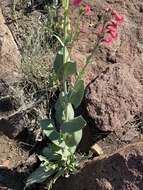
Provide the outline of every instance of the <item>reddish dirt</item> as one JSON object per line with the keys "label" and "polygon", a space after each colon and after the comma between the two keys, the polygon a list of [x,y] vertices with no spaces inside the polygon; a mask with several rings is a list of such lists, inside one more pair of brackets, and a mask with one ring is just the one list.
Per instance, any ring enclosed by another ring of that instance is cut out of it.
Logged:
{"label": "reddish dirt", "polygon": [[0,134],[0,167],[5,167],[5,161],[9,160],[8,168],[15,168],[22,163],[28,159],[28,153],[26,151],[22,150],[23,149],[19,146],[18,145],[15,141],[16,140],[12,140],[7,137],[1,133]]}

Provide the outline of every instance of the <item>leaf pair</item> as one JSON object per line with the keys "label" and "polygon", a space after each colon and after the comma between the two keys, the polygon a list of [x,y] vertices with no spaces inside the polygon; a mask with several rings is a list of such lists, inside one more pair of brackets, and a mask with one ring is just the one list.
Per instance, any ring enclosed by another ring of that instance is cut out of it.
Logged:
{"label": "leaf pair", "polygon": [[68,77],[74,74],[76,74],[77,71],[76,64],[75,62],[71,62],[70,60],[70,56],[67,48],[63,46],[58,52],[55,59],[54,64],[54,70],[59,80],[63,80],[64,77],[65,81]]}
{"label": "leaf pair", "polygon": [[77,81],[72,89],[71,88],[67,95],[63,94],[65,93],[60,93],[59,97],[56,104],[55,103],[56,114],[55,112],[56,117],[56,121],[57,120],[59,124],[61,124],[65,121],[66,121],[70,120],[74,118],[74,111],[72,105],[76,108],[80,105],[82,100],[84,96],[84,84],[83,80],[78,80],[80,81]]}
{"label": "leaf pair", "polygon": [[[55,145],[60,146],[61,141],[62,143],[61,135],[59,134],[61,133],[63,133],[63,138],[65,138],[65,143],[68,144],[69,147],[73,146],[77,146],[81,139],[81,132],[83,128],[86,124],[86,121],[82,118],[84,117],[80,116],[75,118],[74,118],[68,121],[63,122],[63,123],[60,128],[60,132],[60,133],[58,132],[55,128],[53,124],[52,120],[46,119],[41,121],[41,127],[43,130],[43,132]],[[70,143],[71,141],[71,145]]]}

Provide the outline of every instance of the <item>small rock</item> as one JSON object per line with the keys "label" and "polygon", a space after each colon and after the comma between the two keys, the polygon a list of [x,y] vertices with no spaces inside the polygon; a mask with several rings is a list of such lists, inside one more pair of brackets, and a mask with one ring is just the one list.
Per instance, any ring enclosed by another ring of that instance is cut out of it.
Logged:
{"label": "small rock", "polygon": [[0,99],[0,117],[1,115],[1,114],[12,111],[19,109],[17,108],[21,106],[20,105],[18,101],[13,97],[9,96],[5,96],[1,98]]}
{"label": "small rock", "polygon": [[15,138],[23,131],[26,126],[26,124],[24,114],[20,113],[16,114],[12,116],[7,119],[3,119],[3,117],[0,121],[0,131],[4,134],[10,138]]}
{"label": "small rock", "polygon": [[94,154],[98,156],[103,155],[104,154],[102,149],[98,144],[94,144],[91,148],[91,150],[93,153]]}

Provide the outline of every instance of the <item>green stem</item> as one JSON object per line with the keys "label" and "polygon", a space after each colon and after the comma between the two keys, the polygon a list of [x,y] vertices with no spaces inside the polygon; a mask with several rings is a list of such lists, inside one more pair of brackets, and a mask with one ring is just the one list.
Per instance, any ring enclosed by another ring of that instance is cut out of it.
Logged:
{"label": "green stem", "polygon": [[77,19],[75,30],[74,34],[73,34],[71,42],[69,48],[70,46],[70,53],[71,55],[72,48],[74,44],[74,43],[78,38],[80,31],[80,21],[81,17],[83,14],[79,9],[79,13]]}
{"label": "green stem", "polygon": [[86,58],[86,62],[84,66],[81,70],[76,80],[77,81],[81,79],[84,74],[85,70],[87,67],[92,61],[93,56],[97,49],[98,49],[100,40],[98,38],[97,42],[94,47],[93,50],[90,55]]}
{"label": "green stem", "polygon": [[[64,40],[63,55],[63,66],[65,64],[67,60],[66,61],[66,56],[65,52],[66,50],[66,41],[68,34],[68,25],[69,19],[68,15],[69,7],[69,0],[65,0],[64,9]],[[63,76],[63,86],[64,92],[66,95],[68,90],[67,87],[67,82],[65,78]]]}

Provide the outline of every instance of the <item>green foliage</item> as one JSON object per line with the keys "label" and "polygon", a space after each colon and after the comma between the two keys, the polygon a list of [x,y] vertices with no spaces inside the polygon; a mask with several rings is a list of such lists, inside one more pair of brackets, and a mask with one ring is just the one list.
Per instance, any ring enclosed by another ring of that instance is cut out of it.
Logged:
{"label": "green foliage", "polygon": [[66,133],[73,133],[82,129],[86,124],[86,123],[82,116],[78,116],[80,117],[77,117],[71,120],[67,121],[66,121],[62,124],[60,129],[62,129],[60,130]]}
{"label": "green foliage", "polygon": [[50,176],[54,174],[55,170],[50,168],[49,167],[49,170],[47,166],[42,166],[42,165],[34,171],[29,177],[27,181],[26,186],[27,187],[34,183],[40,183],[44,181]]}
{"label": "green foliage", "polygon": [[59,139],[60,139],[60,135],[59,134],[56,130],[54,126],[53,121],[49,119],[44,119],[46,120],[41,120],[41,127],[43,131],[44,134],[55,144],[57,144]]}
{"label": "green foliage", "polygon": [[46,179],[50,179],[49,185],[49,189],[52,188],[52,184],[61,176],[68,175],[75,172],[78,163],[75,152],[79,143],[80,143],[82,136],[82,131],[86,124],[86,122],[82,116],[75,117],[74,108],[76,108],[80,105],[84,95],[84,84],[83,80],[76,80],[74,85],[71,84],[69,79],[72,75],[75,79],[79,78],[77,75],[77,69],[76,62],[72,62],[70,58],[70,52],[68,49],[67,42],[69,27],[69,14],[68,16],[69,0],[63,0],[64,16],[64,39],[60,39],[60,36],[55,35],[56,39],[60,42],[60,48],[55,58],[53,68],[55,74],[60,84],[59,88],[60,92],[59,96],[55,105],[55,120],[45,119],[40,122],[41,129],[43,130],[43,134],[52,142],[46,147],[44,147],[39,156],[41,162],[41,166],[35,171],[31,174],[27,180],[27,186],[28,186],[34,183],[39,183],[45,181]]}
{"label": "green foliage", "polygon": [[68,62],[64,65],[63,72],[64,70],[64,75],[65,79],[68,79],[68,77],[76,73],[77,72],[76,63],[74,62]]}
{"label": "green foliage", "polygon": [[63,63],[65,58],[67,62],[70,60],[69,55],[69,53],[66,47],[62,47],[58,52],[55,59],[54,64],[54,70],[59,80],[62,80],[63,79],[64,71],[65,67],[64,69],[64,64]]}
{"label": "green foliage", "polygon": [[71,91],[70,89],[69,96],[69,100],[74,106],[76,108],[80,105],[84,95],[84,81],[83,80],[80,80],[76,81],[76,82],[73,88],[72,89]]}

